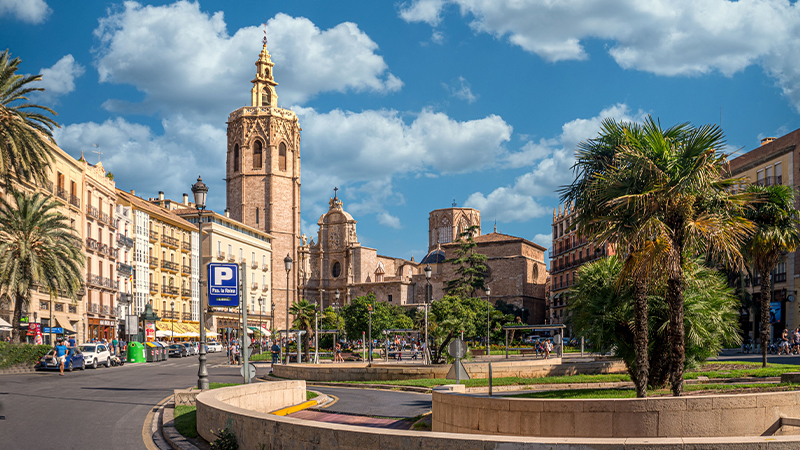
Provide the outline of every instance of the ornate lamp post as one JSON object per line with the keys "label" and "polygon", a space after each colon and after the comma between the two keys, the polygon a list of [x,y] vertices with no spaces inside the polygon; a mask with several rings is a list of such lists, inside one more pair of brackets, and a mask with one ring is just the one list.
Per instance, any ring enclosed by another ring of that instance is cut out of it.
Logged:
{"label": "ornate lamp post", "polygon": [[487,357],[490,356],[490,310],[491,306],[490,299],[491,291],[490,287],[486,287],[487,303],[487,326],[486,349],[486,353]]}
{"label": "ornate lamp post", "polygon": [[199,303],[200,340],[199,351],[198,388],[202,390],[209,389],[208,371],[206,365],[206,344],[205,321],[205,307],[203,303],[203,291],[202,287],[203,283],[202,242],[202,213],[205,208],[208,188],[202,181],[199,175],[197,181],[191,188],[194,198],[196,207],[198,211],[198,233],[199,253],[198,258],[200,270],[199,275],[200,294]]}
{"label": "ornate lamp post", "polygon": [[171,339],[174,343],[174,323],[175,319],[174,310],[175,302],[171,300]]}
{"label": "ornate lamp post", "polygon": [[[335,292],[335,302],[334,306],[336,322],[336,330],[340,329],[339,328],[339,315],[338,311],[340,295],[340,291],[337,289]],[[335,355],[337,341],[338,333],[334,333],[333,350]]]}
{"label": "ornate lamp post", "polygon": [[424,270],[426,278],[427,284],[426,288],[425,309],[425,332],[424,353],[424,357],[427,363],[430,364],[430,362],[428,359],[429,350],[428,343],[428,308],[430,303],[431,293],[431,288],[430,281],[432,274],[432,269],[428,263]]}
{"label": "ornate lamp post", "polygon": [[[262,318],[263,312],[263,307],[262,305],[263,301],[263,297],[259,297],[258,301],[259,307],[259,320],[258,324],[260,333],[263,328]],[[259,354],[263,353],[262,352],[261,345],[261,340],[263,340],[263,332],[262,335],[262,339],[259,340]]]}
{"label": "ornate lamp post", "polygon": [[56,285],[56,292],[50,295],[50,302],[49,315],[50,313],[49,322],[49,329],[50,333],[49,340],[49,344],[55,348],[55,344],[53,336],[53,330],[54,326],[53,317],[53,301],[54,297],[58,295],[58,285],[57,280],[54,276],[52,279],[53,284]]}
{"label": "ornate lamp post", "polygon": [[[285,323],[285,331],[286,335],[285,348],[285,355],[284,364],[288,364],[289,342],[289,311],[290,287],[289,282],[292,265],[293,260],[288,253],[284,260],[285,268],[287,276],[286,300]],[[298,356],[300,350],[298,346]]]}

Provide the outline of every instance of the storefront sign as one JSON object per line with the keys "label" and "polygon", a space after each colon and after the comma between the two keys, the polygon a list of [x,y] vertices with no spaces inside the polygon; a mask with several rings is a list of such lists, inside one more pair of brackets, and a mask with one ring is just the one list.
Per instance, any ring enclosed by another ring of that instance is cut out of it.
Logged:
{"label": "storefront sign", "polygon": [[102,326],[114,326],[115,324],[113,320],[109,320],[101,319],[98,323]]}
{"label": "storefront sign", "polygon": [[134,334],[138,332],[138,316],[134,315],[127,315],[125,322],[125,328],[128,334]]}
{"label": "storefront sign", "polygon": [[146,341],[155,341],[155,330],[156,332],[155,322],[150,321],[146,321],[145,324],[145,337]]}
{"label": "storefront sign", "polygon": [[64,329],[61,327],[44,327],[42,331],[43,334],[64,334]]}

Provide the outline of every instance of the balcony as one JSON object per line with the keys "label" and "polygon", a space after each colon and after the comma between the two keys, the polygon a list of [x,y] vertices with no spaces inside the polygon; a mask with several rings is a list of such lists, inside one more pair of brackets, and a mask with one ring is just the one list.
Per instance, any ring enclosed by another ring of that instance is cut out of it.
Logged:
{"label": "balcony", "polygon": [[183,313],[182,314],[182,319],[185,321],[190,321],[192,320],[192,316],[191,313],[187,313],[185,312]]}
{"label": "balcony", "polygon": [[69,196],[66,190],[63,186],[57,186],[56,189],[56,195],[62,199],[66,201],[70,200],[69,199]]}
{"label": "balcony", "polygon": [[106,315],[111,315],[112,313],[111,309],[109,305],[102,305],[102,313]]}
{"label": "balcony", "polygon": [[87,284],[92,286],[101,287],[103,286],[103,277],[89,273],[88,275],[87,273]]}
{"label": "balcony", "polygon": [[228,255],[228,261],[231,262],[235,262],[236,260],[235,256],[233,255]]}
{"label": "balcony", "polygon": [[149,292],[152,293],[157,293],[158,291],[159,286],[158,283],[151,283],[153,282],[149,283]]}
{"label": "balcony", "polygon": [[132,273],[132,266],[124,263],[119,262],[121,263],[117,263],[117,272],[119,276],[124,276],[129,277]]}
{"label": "balcony", "polygon": [[182,265],[182,274],[187,275],[191,275],[191,266],[187,265]]}
{"label": "balcony", "polygon": [[100,305],[93,303],[91,303],[87,305],[87,312],[95,313],[99,314],[101,310],[101,309]]}
{"label": "balcony", "polygon": [[191,289],[183,288],[181,288],[181,296],[186,298],[190,298],[192,295]]}
{"label": "balcony", "polygon": [[161,292],[166,295],[173,296],[178,296],[179,292],[178,288],[174,286],[162,286]]}
{"label": "balcony", "polygon": [[54,186],[52,181],[48,180],[43,180],[41,183],[41,187],[49,194],[53,194],[53,188]]}
{"label": "balcony", "polygon": [[266,284],[262,286],[262,292],[267,292],[268,290],[268,285]]}
{"label": "balcony", "polygon": [[131,237],[123,236],[118,234],[117,237],[117,242],[121,244],[122,245],[129,247],[133,247],[134,245],[134,241]]}
{"label": "balcony", "polygon": [[78,208],[80,208],[80,198],[74,195],[71,195],[70,198],[70,204]]}
{"label": "balcony", "polygon": [[153,230],[149,230],[149,238],[150,242],[157,242],[158,240],[158,236],[159,236],[158,232],[157,232]]}
{"label": "balcony", "polygon": [[258,269],[258,263],[255,261],[254,260],[251,264],[251,269],[255,270]]}
{"label": "balcony", "polygon": [[102,221],[102,222],[110,225],[111,222],[110,217],[107,213],[103,212],[100,212],[100,215],[99,220]]}
{"label": "balcony", "polygon": [[162,245],[177,249],[179,245],[179,243],[178,239],[164,235],[162,233]]}
{"label": "balcony", "polygon": [[94,218],[95,220],[99,220],[100,218],[100,213],[98,209],[92,205],[87,205],[87,216]]}
{"label": "balcony", "polygon": [[180,313],[175,311],[170,310],[166,310],[161,313],[162,318],[165,319],[178,319],[180,315]]}
{"label": "balcony", "polygon": [[259,283],[255,282],[251,284],[251,290],[254,291],[258,290]]}
{"label": "balcony", "polygon": [[262,266],[262,271],[267,272],[268,270],[268,266],[265,262]]}
{"label": "balcony", "polygon": [[226,257],[226,253],[224,252],[218,252],[217,257],[218,260],[224,260]]}
{"label": "balcony", "polygon": [[95,251],[99,251],[99,247],[100,247],[98,243],[95,239],[91,238],[86,238],[86,247],[88,250]]}
{"label": "balcony", "polygon": [[149,265],[151,268],[155,268],[158,267],[159,261],[159,259],[151,256],[150,258],[149,256]]}
{"label": "balcony", "polygon": [[174,262],[166,261],[162,261],[161,266],[161,268],[166,270],[170,272],[177,273],[179,270],[179,264]]}
{"label": "balcony", "polygon": [[185,241],[181,243],[181,250],[184,252],[191,252],[191,243],[189,242],[185,242]]}
{"label": "balcony", "polygon": [[109,223],[110,226],[114,228],[118,228],[119,223],[119,219],[113,217]]}
{"label": "balcony", "polygon": [[132,294],[126,293],[119,293],[118,303],[131,303],[133,299],[133,298]]}

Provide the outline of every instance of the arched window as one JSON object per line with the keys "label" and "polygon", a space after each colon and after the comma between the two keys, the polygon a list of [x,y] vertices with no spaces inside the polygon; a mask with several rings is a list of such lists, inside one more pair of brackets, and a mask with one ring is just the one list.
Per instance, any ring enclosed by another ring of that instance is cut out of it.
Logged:
{"label": "arched window", "polygon": [[279,169],[282,171],[286,171],[287,165],[286,158],[287,160],[287,151],[285,143],[280,143],[279,148]]}
{"label": "arched window", "polygon": [[253,147],[253,169],[262,169],[263,153],[263,148],[262,144],[260,140],[255,140]]}
{"label": "arched window", "polygon": [[239,169],[239,148],[238,144],[235,144],[233,152],[233,171],[238,173]]}
{"label": "arched window", "polygon": [[439,240],[437,241],[441,244],[444,244],[452,242],[452,227],[448,219],[444,218],[440,224],[438,231],[438,236]]}

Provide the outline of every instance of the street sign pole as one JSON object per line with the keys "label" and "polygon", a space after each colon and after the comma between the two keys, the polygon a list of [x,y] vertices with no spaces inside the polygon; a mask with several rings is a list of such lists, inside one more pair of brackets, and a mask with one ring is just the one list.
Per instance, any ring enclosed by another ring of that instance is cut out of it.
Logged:
{"label": "street sign pole", "polygon": [[247,310],[248,286],[247,282],[245,262],[241,260],[240,267],[242,282],[241,309],[242,313],[243,336],[242,340],[243,344],[242,350],[243,356],[243,367],[246,368],[243,372],[244,376],[244,384],[250,384],[250,378],[249,363],[249,344],[250,340],[247,331]]}

